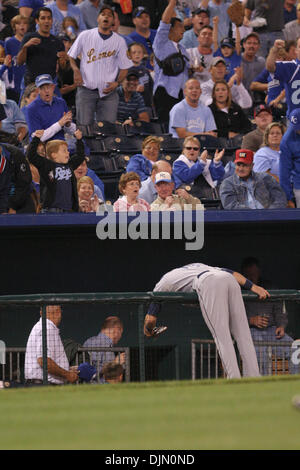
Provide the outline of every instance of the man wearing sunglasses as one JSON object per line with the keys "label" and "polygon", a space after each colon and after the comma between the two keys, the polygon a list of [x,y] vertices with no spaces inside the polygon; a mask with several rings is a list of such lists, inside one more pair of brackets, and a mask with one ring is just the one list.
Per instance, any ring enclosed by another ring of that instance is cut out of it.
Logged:
{"label": "man wearing sunglasses", "polygon": [[236,151],[235,166],[235,173],[223,181],[220,188],[220,195],[222,204],[224,209],[232,210],[251,209],[274,209],[287,207],[287,200],[284,191],[274,178],[267,173],[259,173],[253,172],[253,158],[254,154],[251,150],[245,149],[240,149]]}

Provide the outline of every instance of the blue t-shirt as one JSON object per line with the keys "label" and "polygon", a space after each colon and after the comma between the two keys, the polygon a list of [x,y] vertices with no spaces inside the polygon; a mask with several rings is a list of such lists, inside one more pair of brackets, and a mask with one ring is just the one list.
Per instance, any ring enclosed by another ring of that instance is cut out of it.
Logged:
{"label": "blue t-shirt", "polygon": [[12,66],[10,70],[9,68],[8,74],[9,74],[11,69],[13,79],[14,79],[14,89],[19,93],[20,91],[21,83],[26,70],[26,64],[25,64],[18,66],[16,60],[17,55],[21,47],[21,42],[14,37],[10,37],[5,43],[5,54],[7,55],[8,54],[12,56]]}
{"label": "blue t-shirt", "polygon": [[227,73],[226,74],[224,78],[227,82],[235,72],[234,70],[235,68],[240,66],[242,58],[240,54],[239,56],[235,50],[233,53],[230,57],[225,57],[222,52],[220,47],[213,54],[214,57],[221,57],[225,60]]}
{"label": "blue t-shirt", "polygon": [[32,8],[32,11],[31,16],[35,16],[35,14],[40,7],[46,6],[44,0],[20,0],[19,3],[19,8],[21,7],[25,7]]}
{"label": "blue t-shirt", "polygon": [[287,112],[287,118],[293,110],[299,108],[300,102],[300,61],[297,59],[290,61],[276,61],[276,69],[274,74],[274,78],[279,80],[280,84],[284,86],[286,94]]}
{"label": "blue t-shirt", "polygon": [[51,207],[58,208],[71,211],[73,203],[72,198],[72,184],[71,180],[72,176],[72,172],[68,165],[61,164],[57,163],[55,167],[54,179],[56,180],[56,189],[55,198]]}
{"label": "blue t-shirt", "polygon": [[169,132],[171,133],[173,137],[178,138],[175,128],[185,128],[188,132],[199,133],[205,132],[212,131],[217,129],[213,114],[210,108],[204,105],[199,102],[199,103],[196,109],[188,105],[186,98],[173,107],[170,112]]}

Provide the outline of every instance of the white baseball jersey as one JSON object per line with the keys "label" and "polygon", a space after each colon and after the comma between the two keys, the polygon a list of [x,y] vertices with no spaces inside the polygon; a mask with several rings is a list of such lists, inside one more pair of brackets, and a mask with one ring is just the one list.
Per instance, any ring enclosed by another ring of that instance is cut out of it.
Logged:
{"label": "white baseball jersey", "polygon": [[173,270],[165,274],[152,290],[156,292],[197,292],[201,311],[206,324],[214,338],[227,378],[240,378],[240,373],[231,335],[235,338],[243,363],[243,376],[260,376],[256,354],[249,327],[240,287],[234,276],[223,268],[213,267],[200,263],[194,263]]}
{"label": "white baseball jersey", "polygon": [[133,65],[131,60],[127,56],[127,46],[125,41],[120,35],[113,33],[109,38],[104,40],[99,33],[98,28],[95,28],[81,32],[69,51],[68,55],[74,59],[81,55],[80,69],[84,86],[92,90],[98,88],[100,97],[108,96],[102,90],[107,87],[107,82],[114,82],[118,75],[120,69],[128,69]]}

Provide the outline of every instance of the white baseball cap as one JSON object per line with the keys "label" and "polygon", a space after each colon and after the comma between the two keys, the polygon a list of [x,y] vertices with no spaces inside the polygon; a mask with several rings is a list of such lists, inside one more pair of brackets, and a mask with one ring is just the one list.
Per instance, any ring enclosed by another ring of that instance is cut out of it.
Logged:
{"label": "white baseball cap", "polygon": [[160,172],[156,174],[155,179],[155,183],[164,182],[173,182],[172,178],[171,177],[170,173],[166,172]]}

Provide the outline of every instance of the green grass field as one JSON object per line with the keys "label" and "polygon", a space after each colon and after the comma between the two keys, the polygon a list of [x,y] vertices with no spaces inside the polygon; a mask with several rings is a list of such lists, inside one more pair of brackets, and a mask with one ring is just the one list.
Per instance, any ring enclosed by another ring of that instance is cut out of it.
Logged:
{"label": "green grass field", "polygon": [[135,384],[74,386],[0,390],[0,449],[143,449],[150,450],[159,449],[190,450],[219,449],[300,449],[299,429],[300,425],[300,412],[290,405],[292,397],[300,392],[300,375],[262,379],[194,381]]}

